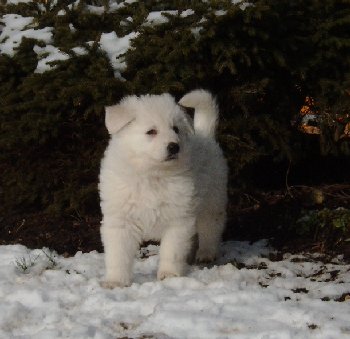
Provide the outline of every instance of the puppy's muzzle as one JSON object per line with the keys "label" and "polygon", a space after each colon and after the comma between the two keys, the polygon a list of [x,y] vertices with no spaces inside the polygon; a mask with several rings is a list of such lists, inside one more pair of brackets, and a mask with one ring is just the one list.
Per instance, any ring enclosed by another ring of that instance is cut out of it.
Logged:
{"label": "puppy's muzzle", "polygon": [[179,144],[174,142],[170,142],[167,147],[167,149],[168,155],[166,160],[169,160],[176,159],[178,154],[180,150],[180,148]]}

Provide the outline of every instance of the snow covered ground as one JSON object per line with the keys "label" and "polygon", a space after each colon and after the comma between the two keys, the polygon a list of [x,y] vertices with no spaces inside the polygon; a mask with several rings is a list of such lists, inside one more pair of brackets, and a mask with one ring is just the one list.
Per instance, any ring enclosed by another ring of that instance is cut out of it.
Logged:
{"label": "snow covered ground", "polygon": [[129,288],[109,290],[101,288],[99,284],[104,274],[103,255],[96,252],[84,253],[79,252],[73,257],[66,258],[55,255],[47,250],[30,250],[20,245],[0,246],[0,338],[33,338],[37,339],[72,338],[236,338],[350,338],[350,265],[345,264],[340,256],[326,262],[316,255],[278,255],[266,246],[264,240],[251,245],[245,242],[228,242],[223,244],[222,255],[216,264],[210,268],[195,266],[191,267],[187,276],[159,281],[155,279],[158,256],[158,246],[151,245],[141,250],[134,268],[135,276],[133,285]]}

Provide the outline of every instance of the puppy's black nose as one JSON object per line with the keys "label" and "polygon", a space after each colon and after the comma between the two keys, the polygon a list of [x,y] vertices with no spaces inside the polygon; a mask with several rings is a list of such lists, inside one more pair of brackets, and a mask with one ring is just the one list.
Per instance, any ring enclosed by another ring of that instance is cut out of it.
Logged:
{"label": "puppy's black nose", "polygon": [[179,153],[180,148],[178,143],[172,142],[170,142],[167,147],[168,154],[171,155],[177,155],[175,154]]}

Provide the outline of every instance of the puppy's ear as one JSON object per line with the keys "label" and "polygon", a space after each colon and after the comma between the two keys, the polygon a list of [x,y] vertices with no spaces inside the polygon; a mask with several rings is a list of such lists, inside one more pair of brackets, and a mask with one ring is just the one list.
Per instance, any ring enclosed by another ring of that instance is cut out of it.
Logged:
{"label": "puppy's ear", "polygon": [[186,134],[194,134],[193,119],[192,121],[191,117],[186,114],[183,114],[182,121],[183,125],[185,128]]}
{"label": "puppy's ear", "polygon": [[127,109],[124,105],[118,104],[119,105],[109,106],[105,107],[105,113],[106,111],[105,119],[105,123],[109,134],[113,134],[118,132],[119,131],[133,120],[134,120],[135,117],[132,111]]}

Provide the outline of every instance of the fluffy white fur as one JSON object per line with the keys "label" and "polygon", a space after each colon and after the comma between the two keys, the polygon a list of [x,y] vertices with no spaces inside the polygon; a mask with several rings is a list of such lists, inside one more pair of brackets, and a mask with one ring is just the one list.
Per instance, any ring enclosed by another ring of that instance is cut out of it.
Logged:
{"label": "fluffy white fur", "polygon": [[[141,242],[147,240],[160,240],[160,259],[157,277],[161,279],[173,276],[180,276],[185,273],[187,257],[190,251],[193,237],[197,232],[199,245],[196,255],[197,261],[210,261],[215,259],[226,219],[226,202],[227,166],[221,150],[215,139],[215,132],[218,116],[217,105],[211,94],[203,90],[195,90],[184,96],[178,103],[183,106],[195,108],[194,129],[182,109],[169,94],[126,97],[117,105],[106,108],[106,126],[111,136],[110,141],[101,164],[99,187],[103,217],[101,228],[101,235],[105,253],[106,273],[104,287],[129,286],[132,280],[132,267],[135,255]],[[170,148],[169,144],[177,146]]]}

